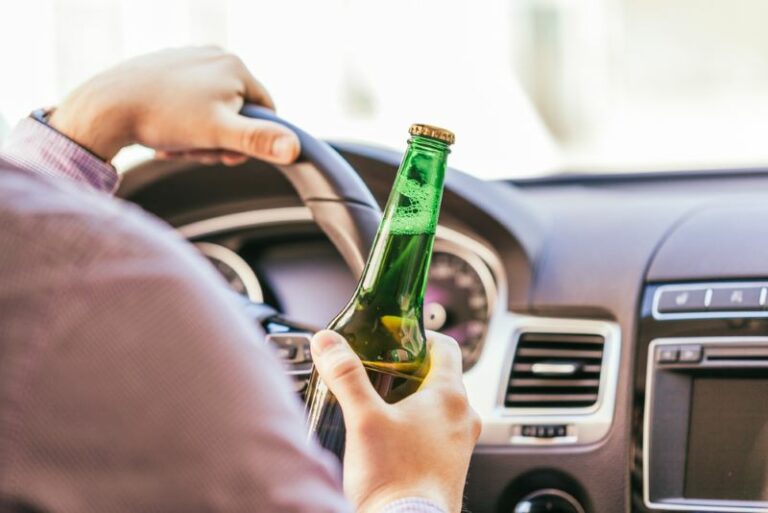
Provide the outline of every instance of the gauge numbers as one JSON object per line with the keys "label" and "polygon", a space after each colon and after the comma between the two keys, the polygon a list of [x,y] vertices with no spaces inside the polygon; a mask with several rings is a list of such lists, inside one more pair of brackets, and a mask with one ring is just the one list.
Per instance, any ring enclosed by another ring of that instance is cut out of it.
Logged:
{"label": "gauge numbers", "polygon": [[482,344],[486,334],[495,296],[495,285],[491,274],[483,261],[474,254],[436,244],[429,273],[429,281],[424,304],[424,323],[426,329],[442,332],[456,339],[461,347],[465,372],[476,363],[482,349]]}

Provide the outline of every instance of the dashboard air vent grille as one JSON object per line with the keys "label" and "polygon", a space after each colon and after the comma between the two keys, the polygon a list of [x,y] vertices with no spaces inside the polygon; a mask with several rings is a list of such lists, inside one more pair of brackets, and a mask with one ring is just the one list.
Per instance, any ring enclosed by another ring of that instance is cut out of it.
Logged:
{"label": "dashboard air vent grille", "polygon": [[597,401],[605,340],[603,336],[592,334],[529,333],[521,334],[519,339],[505,399],[505,406],[518,408],[583,407],[594,405]]}

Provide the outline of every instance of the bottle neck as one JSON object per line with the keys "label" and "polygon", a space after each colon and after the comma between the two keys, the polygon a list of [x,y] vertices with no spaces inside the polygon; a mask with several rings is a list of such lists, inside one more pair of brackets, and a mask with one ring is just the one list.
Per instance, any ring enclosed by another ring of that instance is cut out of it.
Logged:
{"label": "bottle neck", "polygon": [[372,250],[361,279],[359,293],[366,294],[373,290],[377,294],[386,294],[399,303],[403,311],[421,306],[426,285],[432,246],[436,229],[442,196],[447,157],[449,150],[448,145],[440,141],[415,135],[409,141],[409,145],[399,168]]}

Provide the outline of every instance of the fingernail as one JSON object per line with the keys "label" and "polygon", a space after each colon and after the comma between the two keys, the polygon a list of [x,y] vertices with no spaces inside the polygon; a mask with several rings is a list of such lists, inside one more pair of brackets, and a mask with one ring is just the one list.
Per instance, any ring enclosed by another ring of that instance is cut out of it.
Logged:
{"label": "fingernail", "polygon": [[272,144],[271,151],[273,156],[283,159],[288,159],[292,158],[294,154],[295,142],[294,138],[286,134],[275,139]]}
{"label": "fingernail", "polygon": [[320,332],[313,337],[312,345],[315,351],[318,355],[322,354],[328,350],[339,345],[341,341],[341,337],[333,333],[327,332]]}

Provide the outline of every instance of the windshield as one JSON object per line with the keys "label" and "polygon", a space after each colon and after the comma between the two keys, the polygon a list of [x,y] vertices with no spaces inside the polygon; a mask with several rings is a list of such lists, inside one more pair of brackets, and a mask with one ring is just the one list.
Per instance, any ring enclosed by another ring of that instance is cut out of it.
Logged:
{"label": "windshield", "polygon": [[[0,61],[4,75],[0,87],[0,139],[17,120],[36,107],[54,104],[68,91],[93,74],[125,58],[164,47],[194,44],[216,44],[237,53],[273,94],[280,114],[321,137],[362,142],[403,150],[411,122],[442,125],[458,134],[450,163],[458,168],[484,178],[524,177],[564,171],[598,172],[764,166],[768,163],[768,67],[768,3],[763,0],[505,0],[462,1],[438,0],[19,0],[0,3]],[[145,154],[134,149],[118,157],[123,168]]]}

